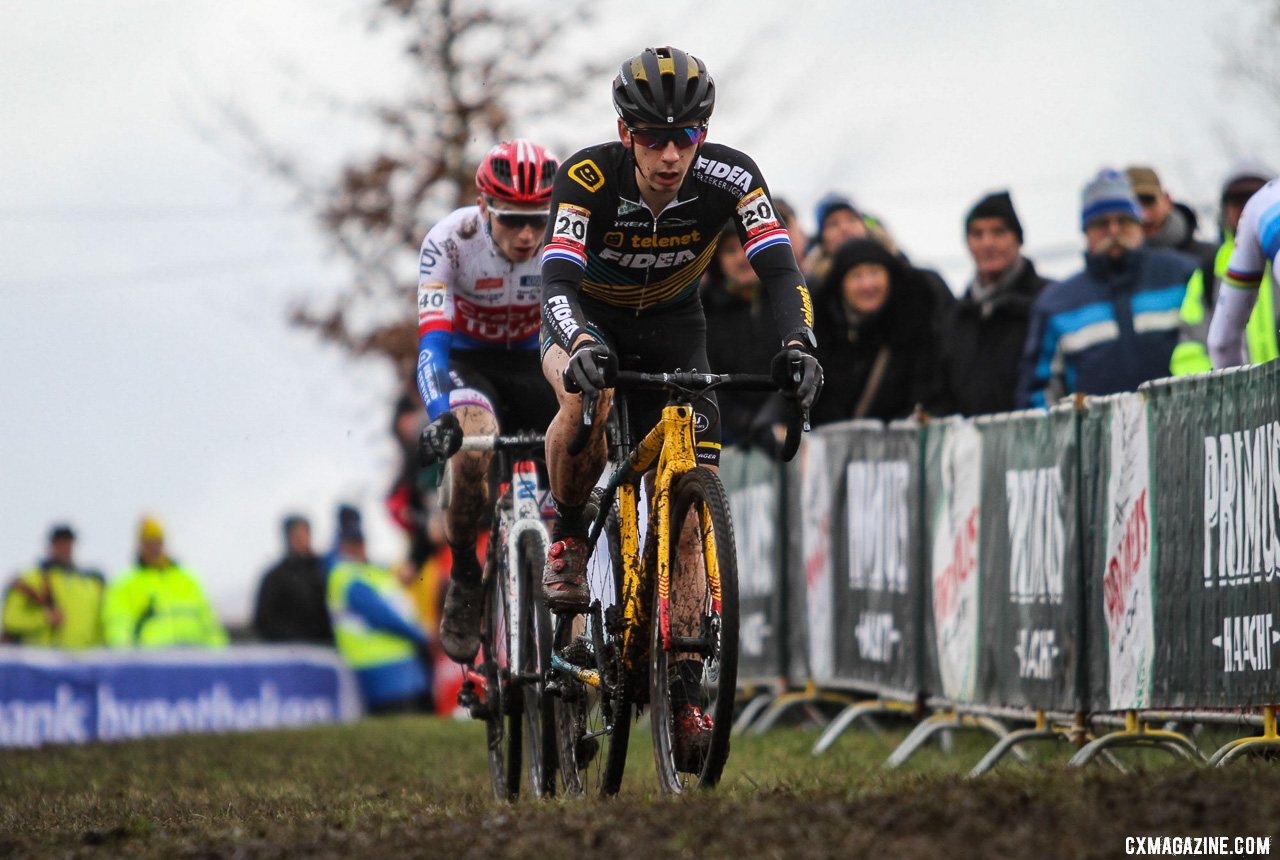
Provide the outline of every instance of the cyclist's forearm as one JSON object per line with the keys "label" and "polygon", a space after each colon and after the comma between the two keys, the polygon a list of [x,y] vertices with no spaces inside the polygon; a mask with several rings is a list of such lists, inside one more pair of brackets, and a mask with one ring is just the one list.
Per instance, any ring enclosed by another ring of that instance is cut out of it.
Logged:
{"label": "cyclist's forearm", "polygon": [[419,392],[431,420],[435,419],[449,408],[449,393],[451,386],[448,374],[448,360],[452,337],[450,333],[443,331],[432,331],[421,335],[419,341],[419,351],[416,376]]}
{"label": "cyclist's forearm", "polygon": [[809,292],[797,265],[790,244],[784,244],[761,250],[751,258],[751,263],[768,294],[771,308],[779,336],[783,343],[796,342],[808,345],[813,342],[813,308]]}
{"label": "cyclist's forearm", "polygon": [[585,317],[578,299],[581,269],[576,273],[563,271],[576,267],[571,263],[553,260],[544,262],[542,270],[543,276],[542,317],[552,333],[553,339],[567,352],[571,352],[578,342],[588,336]]}

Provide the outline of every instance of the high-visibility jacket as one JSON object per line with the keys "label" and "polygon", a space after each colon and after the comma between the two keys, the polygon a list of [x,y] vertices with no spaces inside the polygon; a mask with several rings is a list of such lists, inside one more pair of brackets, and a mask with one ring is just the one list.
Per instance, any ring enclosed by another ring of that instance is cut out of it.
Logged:
{"label": "high-visibility jacket", "polygon": [[160,648],[175,646],[222,646],[228,642],[227,634],[212,609],[195,577],[181,566],[168,561],[163,567],[148,567],[141,563],[121,574],[107,589],[103,612],[103,624],[108,646]]}
{"label": "high-visibility jacket", "polygon": [[95,571],[84,571],[71,567],[65,568],[47,561],[22,573],[11,583],[5,595],[3,615],[4,637],[24,645],[76,649],[98,647],[104,644],[102,621],[103,594],[105,586],[103,576]]}
{"label": "high-visibility jacket", "polygon": [[[1213,369],[1206,345],[1212,305],[1216,298],[1216,285],[1225,273],[1235,245],[1235,235],[1228,234],[1214,256],[1212,276],[1214,282],[1206,285],[1206,266],[1199,267],[1187,283],[1187,291],[1180,309],[1179,341],[1172,355],[1170,368],[1173,376],[1207,372]],[[1246,327],[1246,340],[1251,364],[1260,364],[1280,356],[1277,328],[1280,323],[1273,295],[1273,281],[1271,267],[1267,266],[1262,282],[1259,286],[1257,300]]]}
{"label": "high-visibility jacket", "polygon": [[390,609],[409,623],[415,623],[408,595],[395,577],[387,570],[370,564],[347,560],[338,562],[330,572],[327,588],[327,600],[333,624],[336,645],[347,664],[357,670],[415,658],[416,650],[414,641],[399,633],[373,626],[350,606],[350,587],[358,583],[368,586]]}
{"label": "high-visibility jacket", "polygon": [[330,571],[326,592],[336,645],[345,662],[354,670],[367,705],[372,706],[418,696],[430,690],[430,679],[418,653],[427,645],[427,638],[414,612],[410,597],[395,576],[385,569],[368,563],[340,559]]}

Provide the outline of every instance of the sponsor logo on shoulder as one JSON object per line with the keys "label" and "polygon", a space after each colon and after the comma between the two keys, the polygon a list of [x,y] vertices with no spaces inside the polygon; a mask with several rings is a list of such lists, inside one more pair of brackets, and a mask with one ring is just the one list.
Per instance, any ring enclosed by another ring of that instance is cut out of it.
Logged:
{"label": "sponsor logo on shoulder", "polygon": [[699,156],[695,162],[694,169],[695,174],[703,183],[725,190],[738,189],[745,195],[750,189],[753,178],[751,173],[740,166],[731,165],[718,161]]}
{"label": "sponsor logo on shoulder", "polygon": [[599,167],[590,159],[586,159],[575,164],[567,170],[567,175],[587,190],[594,193],[604,185],[605,180]]}

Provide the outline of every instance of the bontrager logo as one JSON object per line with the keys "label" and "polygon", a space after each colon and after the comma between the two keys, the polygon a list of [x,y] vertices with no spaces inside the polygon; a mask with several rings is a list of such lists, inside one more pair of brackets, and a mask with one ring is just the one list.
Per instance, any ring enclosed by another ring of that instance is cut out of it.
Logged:
{"label": "bontrager logo", "polygon": [[711,185],[727,190],[735,187],[740,189],[744,194],[749,191],[753,178],[752,174],[741,167],[699,156],[696,161],[694,167],[695,174],[703,181]]}

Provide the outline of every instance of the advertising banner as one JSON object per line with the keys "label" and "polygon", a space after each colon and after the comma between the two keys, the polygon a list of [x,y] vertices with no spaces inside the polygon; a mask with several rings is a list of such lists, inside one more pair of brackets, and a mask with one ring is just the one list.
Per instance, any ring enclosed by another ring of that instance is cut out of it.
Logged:
{"label": "advertising banner", "polygon": [[802,552],[798,578],[802,584],[803,603],[791,611],[794,619],[797,609],[804,609],[797,629],[803,631],[802,647],[806,656],[808,673],[805,677],[827,685],[835,679],[835,522],[838,496],[843,493],[843,485],[832,477],[842,473],[847,453],[847,440],[839,425],[828,425],[809,433],[807,444],[797,458],[800,468],[798,516]]}
{"label": "advertising banner", "polygon": [[1157,548],[1152,538],[1151,459],[1145,397],[1141,394],[1122,394],[1088,399],[1082,432],[1082,487],[1085,504],[1085,572],[1089,619],[1087,640],[1089,651],[1090,704],[1092,710],[1111,711],[1152,706],[1152,668],[1156,650],[1154,623],[1156,595],[1153,560]]}
{"label": "advertising banner", "polygon": [[1048,412],[1030,411],[978,419],[975,424],[982,441],[982,488],[978,566],[982,572],[981,639],[978,686],[984,704],[1052,710],[1073,710],[1077,704],[1078,627],[1082,605],[1079,546],[1077,538],[1077,457],[1075,412],[1069,405]]}
{"label": "advertising banner", "polygon": [[741,683],[770,683],[785,674],[782,637],[786,633],[782,618],[783,603],[782,598],[786,524],[782,493],[782,466],[761,452],[728,448],[722,453],[720,475],[727,492],[732,514],[737,555],[740,603],[738,676]]}
{"label": "advertising banner", "polygon": [[835,675],[840,685],[911,697],[919,689],[918,654],[920,642],[916,603],[921,597],[919,490],[919,429],[913,422],[899,422],[888,428],[878,422],[853,422],[839,425],[846,457],[838,474],[837,511],[833,524],[836,534],[832,546],[835,572]]}
{"label": "advertising banner", "polygon": [[926,463],[925,532],[929,562],[926,640],[929,674],[935,675],[938,685],[929,691],[959,703],[977,702],[978,658],[982,635],[980,613],[983,570],[979,554],[981,535],[981,482],[983,467],[982,439],[973,423],[956,417],[932,421],[926,429]]}
{"label": "advertising banner", "polygon": [[0,646],[0,746],[36,747],[48,743],[82,743],[194,732],[224,732],[296,726],[357,719],[361,706],[354,678],[333,650],[306,646],[259,646],[212,651],[179,649],[150,652],[97,651],[76,653],[24,647]]}
{"label": "advertising banner", "polygon": [[1277,649],[1280,645],[1280,362],[1146,386],[1153,463],[1150,514],[1156,599],[1152,705],[1162,707],[1245,707],[1280,701],[1280,677],[1276,671]]}

